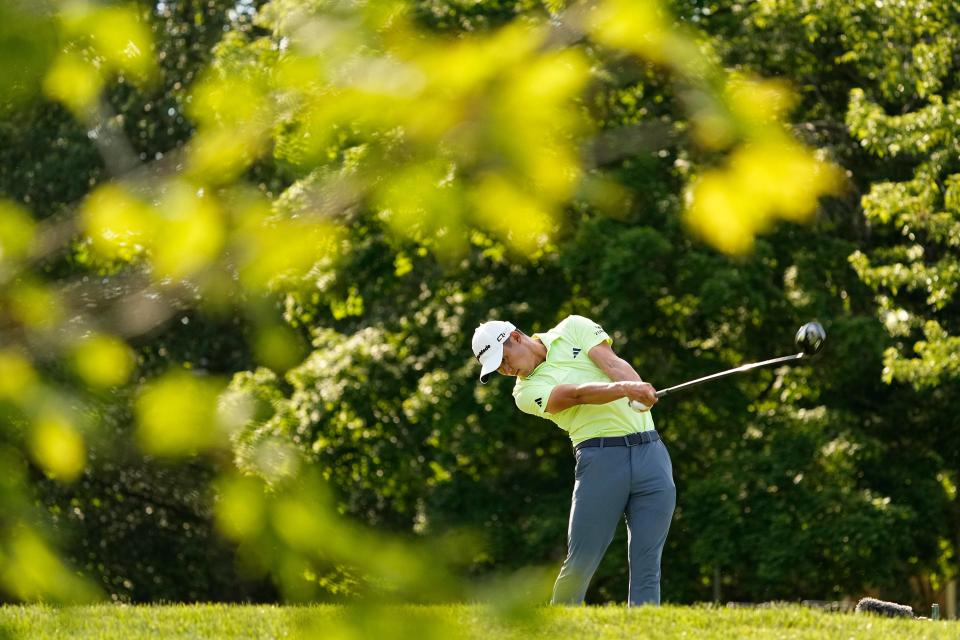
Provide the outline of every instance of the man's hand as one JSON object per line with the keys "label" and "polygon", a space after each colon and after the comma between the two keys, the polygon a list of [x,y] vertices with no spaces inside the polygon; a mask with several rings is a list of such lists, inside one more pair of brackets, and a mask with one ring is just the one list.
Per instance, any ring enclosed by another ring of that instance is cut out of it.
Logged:
{"label": "man's hand", "polygon": [[643,382],[627,381],[622,381],[616,384],[622,385],[625,396],[630,400],[635,400],[640,402],[648,407],[652,407],[657,401],[656,390],[651,384]]}

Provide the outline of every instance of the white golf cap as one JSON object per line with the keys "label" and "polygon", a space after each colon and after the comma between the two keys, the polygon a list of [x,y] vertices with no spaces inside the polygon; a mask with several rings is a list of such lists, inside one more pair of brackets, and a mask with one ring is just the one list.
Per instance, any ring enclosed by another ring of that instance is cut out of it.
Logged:
{"label": "white golf cap", "polygon": [[478,326],[474,334],[472,344],[473,352],[481,364],[480,383],[486,383],[490,375],[499,368],[503,358],[503,344],[510,335],[516,328],[512,323],[504,321],[488,321]]}

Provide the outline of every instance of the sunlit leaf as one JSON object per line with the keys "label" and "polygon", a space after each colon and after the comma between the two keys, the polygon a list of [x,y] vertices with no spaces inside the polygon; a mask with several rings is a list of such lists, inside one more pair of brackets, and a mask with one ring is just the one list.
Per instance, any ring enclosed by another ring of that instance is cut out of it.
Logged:
{"label": "sunlit leaf", "polygon": [[86,448],[82,437],[71,422],[59,412],[46,411],[37,418],[32,427],[30,442],[33,456],[40,466],[52,476],[59,480],[69,482],[76,478],[84,468],[86,457]]}
{"label": "sunlit leaf", "polygon": [[775,215],[797,222],[808,220],[814,213],[819,198],[824,195],[837,193],[841,185],[841,177],[837,168],[816,158],[813,152],[785,136],[769,136],[761,142],[740,147],[731,157],[730,166],[733,178],[739,183],[739,187],[767,206],[771,215]]}
{"label": "sunlit leaf", "polygon": [[11,350],[0,350],[0,399],[12,402],[18,402],[29,400],[34,387],[38,380],[37,374],[29,360],[21,355]]}
{"label": "sunlit leaf", "polygon": [[9,294],[9,302],[10,308],[15,317],[21,322],[29,327],[40,329],[47,329],[57,325],[61,321],[63,312],[59,301],[55,293],[46,285],[32,279],[22,279],[11,290]]}
{"label": "sunlit leaf", "polygon": [[438,234],[441,228],[446,228],[455,234],[458,228],[457,221],[463,218],[463,194],[454,181],[454,170],[450,164],[436,161],[416,164],[394,172],[381,184],[376,196],[376,204],[383,212],[382,217],[396,233],[420,241]]}
{"label": "sunlit leaf", "polygon": [[21,525],[13,529],[10,537],[2,550],[5,562],[0,564],[0,582],[10,594],[24,601],[52,601],[62,603],[79,603],[93,601],[99,596],[95,588],[77,576],[63,564],[53,549],[34,532]]}
{"label": "sunlit leaf", "polygon": [[81,214],[83,228],[92,240],[94,249],[103,256],[112,259],[131,260],[142,253],[144,249],[152,244],[156,227],[156,222],[145,204],[126,191],[123,187],[113,184],[109,184],[96,189],[84,202]]}
{"label": "sunlit leaf", "polygon": [[494,114],[500,120],[493,126],[496,143],[509,151],[517,166],[528,178],[536,193],[545,200],[557,202],[570,197],[581,176],[580,160],[571,141],[586,130],[586,124],[572,106],[572,100],[585,83],[588,69],[585,60],[574,50],[530,60],[515,71],[502,100]]}
{"label": "sunlit leaf", "polygon": [[671,32],[671,26],[664,8],[659,0],[606,0],[590,14],[588,23],[591,33],[596,40],[609,46],[633,52],[653,61],[663,61],[667,52],[667,39]]}
{"label": "sunlit leaf", "polygon": [[194,274],[211,263],[217,257],[224,242],[223,215],[218,204],[211,196],[198,193],[197,189],[186,183],[177,182],[170,185],[159,205],[160,224],[157,241],[154,246],[152,258],[159,275],[178,278]]}
{"label": "sunlit leaf", "polygon": [[266,79],[261,68],[250,65],[243,68],[247,75],[211,72],[204,76],[193,90],[188,112],[194,120],[207,129],[222,127],[228,130],[243,128],[263,129],[269,127],[271,123],[266,119],[271,113],[268,100]]}
{"label": "sunlit leaf", "polygon": [[476,219],[479,225],[489,229],[506,242],[522,252],[531,254],[540,248],[547,242],[553,223],[553,212],[544,209],[542,203],[537,199],[502,177],[492,174],[482,180],[473,195]]}
{"label": "sunlit leaf", "polygon": [[808,150],[782,135],[773,135],[759,142],[741,146],[732,155],[726,167],[706,172],[689,188],[686,222],[709,243],[726,253],[743,254],[752,248],[755,235],[769,229],[778,217],[799,222],[807,220],[814,214],[821,196],[837,193],[841,185],[840,173],[833,165],[820,161]]}
{"label": "sunlit leaf", "polygon": [[262,328],[258,331],[253,344],[256,357],[258,361],[276,371],[283,372],[301,362],[306,354],[305,345],[300,337],[288,327],[276,325],[271,325]]}
{"label": "sunlit leaf", "polygon": [[726,96],[729,105],[736,115],[745,121],[754,125],[775,122],[785,115],[787,111],[796,104],[796,97],[785,82],[781,80],[771,80],[751,78],[740,75],[735,75],[728,79],[726,87]]}
{"label": "sunlit leaf", "polygon": [[189,374],[185,372],[172,372],[147,385],[141,393],[135,404],[138,425],[137,438],[143,449],[150,453],[166,456],[190,455],[223,443],[226,433],[218,419],[217,402],[222,384],[218,381]]}
{"label": "sunlit leaf", "polygon": [[202,130],[192,139],[189,148],[189,160],[188,171],[192,177],[213,184],[229,183],[239,177],[259,155],[262,144],[261,137],[254,132],[246,130],[222,129]]}
{"label": "sunlit leaf", "polygon": [[20,259],[29,254],[33,244],[35,233],[35,225],[29,213],[10,201],[0,199],[0,264]]}
{"label": "sunlit leaf", "polygon": [[129,347],[121,340],[112,336],[98,334],[84,339],[76,343],[73,348],[73,368],[87,384],[97,388],[107,388],[123,384],[128,380],[134,365],[134,357]]}
{"label": "sunlit leaf", "polygon": [[236,540],[242,540],[258,534],[265,525],[266,505],[263,484],[251,478],[232,476],[221,479],[217,486],[217,498],[215,515],[218,528],[226,535]]}
{"label": "sunlit leaf", "polygon": [[316,506],[290,496],[275,501],[271,506],[272,510],[271,517],[274,527],[281,538],[288,544],[295,548],[308,550],[317,545],[318,541],[326,539],[326,544],[329,544],[329,535],[333,532],[329,530],[328,518]]}
{"label": "sunlit leaf", "polygon": [[122,73],[138,81],[147,81],[155,72],[152,39],[149,28],[140,20],[135,5],[99,5],[80,0],[64,3],[60,17],[66,33],[85,44],[89,43],[100,56],[101,64],[108,69]]}
{"label": "sunlit leaf", "polygon": [[61,102],[79,116],[84,117],[94,105],[104,85],[104,81],[100,73],[93,65],[76,54],[64,53],[59,56],[47,73],[44,82],[44,92],[50,97]]}
{"label": "sunlit leaf", "polygon": [[255,290],[267,288],[276,279],[284,277],[299,277],[320,261],[333,259],[336,255],[338,239],[342,233],[337,226],[321,219],[272,219],[266,216],[264,211],[249,209],[242,221],[242,226],[233,236],[240,262],[240,273],[243,284]]}

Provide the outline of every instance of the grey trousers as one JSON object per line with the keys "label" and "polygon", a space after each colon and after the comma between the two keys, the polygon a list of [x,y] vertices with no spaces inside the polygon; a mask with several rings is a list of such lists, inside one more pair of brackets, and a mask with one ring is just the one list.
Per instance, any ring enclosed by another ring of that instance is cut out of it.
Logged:
{"label": "grey trousers", "polygon": [[621,516],[625,516],[628,530],[629,584],[628,605],[660,604],[660,571],[661,557],[676,503],[676,492],[669,453],[661,440],[633,446],[599,447],[584,448],[576,452],[575,482],[568,531],[568,551],[553,590],[552,604],[582,604],[590,581],[612,539]]}

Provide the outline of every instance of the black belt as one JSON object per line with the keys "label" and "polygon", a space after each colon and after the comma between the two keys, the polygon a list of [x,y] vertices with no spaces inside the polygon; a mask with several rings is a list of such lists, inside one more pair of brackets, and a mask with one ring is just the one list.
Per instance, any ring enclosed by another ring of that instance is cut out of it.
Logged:
{"label": "black belt", "polygon": [[609,437],[599,437],[586,440],[576,445],[574,449],[576,451],[584,448],[593,447],[611,447],[626,446],[628,447],[651,443],[661,439],[659,433],[654,430],[634,433],[623,436]]}

